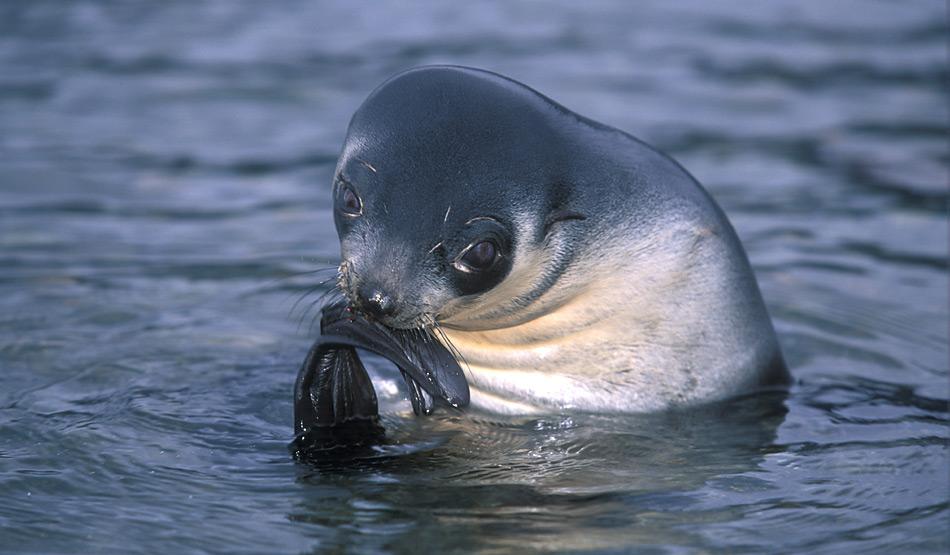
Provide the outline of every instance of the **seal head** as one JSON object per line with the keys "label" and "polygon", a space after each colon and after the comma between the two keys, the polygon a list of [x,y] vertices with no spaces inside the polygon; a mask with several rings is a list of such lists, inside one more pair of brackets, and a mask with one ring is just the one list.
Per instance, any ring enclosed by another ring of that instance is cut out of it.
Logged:
{"label": "seal head", "polygon": [[578,115],[518,82],[483,70],[434,65],[400,73],[375,90],[353,116],[334,178],[335,223],[341,240],[341,288],[354,307],[391,328],[431,330],[455,352],[466,372],[474,405],[497,411],[521,413],[563,409],[644,411],[723,398],[784,378],[784,367],[771,324],[742,247],[723,213],[693,178],[674,161],[624,133]]}

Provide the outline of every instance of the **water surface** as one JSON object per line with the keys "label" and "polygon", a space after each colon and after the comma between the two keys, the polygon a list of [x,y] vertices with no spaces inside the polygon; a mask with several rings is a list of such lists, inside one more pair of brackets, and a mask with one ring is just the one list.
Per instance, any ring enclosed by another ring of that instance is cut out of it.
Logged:
{"label": "water surface", "polygon": [[[0,11],[0,552],[295,553],[341,548],[351,552],[540,551],[943,553],[948,550],[948,348],[946,10],[944,2],[762,2],[758,3],[576,2],[351,6],[344,2],[7,2]],[[508,419],[471,413],[414,419],[390,369],[374,362],[390,442],[371,456],[345,465],[301,466],[289,458],[292,379],[314,336],[312,294],[291,311],[294,302],[317,284],[311,270],[335,264],[338,248],[329,209],[329,181],[349,116],[371,89],[395,71],[426,63],[458,63],[496,70],[533,86],[578,112],[631,132],[671,153],[702,181],[726,210],[747,247],[796,381],[788,398],[754,398],[690,413],[633,417],[572,415]]]}

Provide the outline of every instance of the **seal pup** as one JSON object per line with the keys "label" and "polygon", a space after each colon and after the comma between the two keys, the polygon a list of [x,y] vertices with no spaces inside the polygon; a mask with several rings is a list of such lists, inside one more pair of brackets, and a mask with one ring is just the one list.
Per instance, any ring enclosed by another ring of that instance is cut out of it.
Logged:
{"label": "seal pup", "polygon": [[578,115],[523,84],[489,71],[455,66],[427,66],[400,73],[376,88],[353,115],[333,179],[334,218],[341,244],[339,286],[353,308],[392,328],[420,330],[420,340],[437,338],[456,354],[471,388],[471,405],[495,412],[526,413],[561,411],[630,412],[653,411],[723,399],[788,380],[773,327],[744,251],[726,216],[701,186],[676,162],[626,133]]}

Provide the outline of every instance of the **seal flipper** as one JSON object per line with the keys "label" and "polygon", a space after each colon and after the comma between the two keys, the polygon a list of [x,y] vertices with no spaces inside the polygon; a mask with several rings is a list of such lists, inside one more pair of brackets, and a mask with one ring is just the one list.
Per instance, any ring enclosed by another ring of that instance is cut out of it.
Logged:
{"label": "seal flipper", "polygon": [[308,450],[316,448],[355,444],[381,436],[383,429],[379,424],[377,398],[371,381],[354,348],[336,346],[322,338],[313,346],[298,374],[294,391],[295,438],[292,446],[297,457],[305,457]]}
{"label": "seal flipper", "polygon": [[324,307],[321,322],[321,334],[315,342],[297,376],[294,397],[295,438],[291,446],[296,458],[307,459],[338,446],[364,446],[378,442],[384,431],[379,423],[377,398],[371,381],[358,355],[356,347],[372,351],[392,361],[399,369],[408,386],[410,400],[415,414],[432,414],[437,398],[458,409],[469,404],[469,387],[460,366],[453,356],[440,342],[411,330],[396,330],[368,320],[354,313],[341,303]]}
{"label": "seal flipper", "polygon": [[[443,400],[454,408],[466,407],[470,401],[470,392],[468,384],[461,367],[451,352],[440,342],[433,338],[428,338],[421,341],[417,336],[406,330],[389,330],[402,348],[411,364],[408,368],[400,367],[410,389],[417,388]],[[423,414],[430,414],[432,399],[429,398],[430,406]],[[409,383],[410,378],[416,383]]]}
{"label": "seal flipper", "polygon": [[426,415],[431,414],[434,408],[435,402],[434,398],[424,389],[420,386],[412,376],[405,371],[399,369],[407,385],[409,397],[414,414],[418,415],[422,414]]}
{"label": "seal flipper", "polygon": [[[351,311],[342,302],[324,307],[321,323],[321,333],[333,336],[332,340],[338,344],[361,348],[374,352],[390,360],[400,369],[404,377],[410,376],[415,384],[407,383],[411,391],[415,387],[420,388],[433,398],[443,400],[452,407],[459,408],[468,406],[470,398],[469,387],[459,363],[448,349],[434,338],[419,335],[415,330],[392,329],[376,322],[371,322]],[[319,342],[329,342],[330,338],[322,336]]]}

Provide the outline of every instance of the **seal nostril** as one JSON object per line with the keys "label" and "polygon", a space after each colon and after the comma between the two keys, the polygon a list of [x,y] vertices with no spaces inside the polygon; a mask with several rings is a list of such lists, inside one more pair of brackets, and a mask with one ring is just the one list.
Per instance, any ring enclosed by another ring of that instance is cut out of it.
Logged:
{"label": "seal nostril", "polygon": [[395,303],[391,296],[387,295],[377,288],[373,288],[368,291],[361,290],[360,293],[364,310],[374,317],[391,316],[395,311]]}

